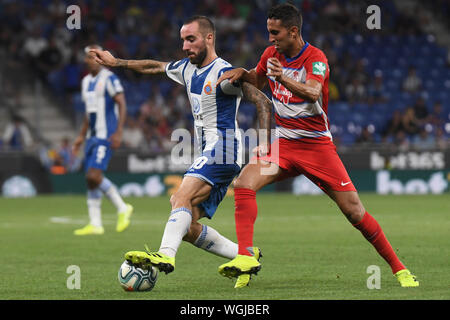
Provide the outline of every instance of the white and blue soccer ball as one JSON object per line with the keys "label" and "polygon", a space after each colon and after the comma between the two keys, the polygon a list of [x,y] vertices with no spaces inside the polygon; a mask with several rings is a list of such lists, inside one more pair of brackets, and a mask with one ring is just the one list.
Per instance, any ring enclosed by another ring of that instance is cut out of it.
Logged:
{"label": "white and blue soccer ball", "polygon": [[148,291],[152,290],[156,283],[158,275],[158,270],[152,266],[149,270],[145,270],[134,266],[130,263],[128,261],[124,261],[120,267],[118,274],[118,279],[120,284],[125,291]]}

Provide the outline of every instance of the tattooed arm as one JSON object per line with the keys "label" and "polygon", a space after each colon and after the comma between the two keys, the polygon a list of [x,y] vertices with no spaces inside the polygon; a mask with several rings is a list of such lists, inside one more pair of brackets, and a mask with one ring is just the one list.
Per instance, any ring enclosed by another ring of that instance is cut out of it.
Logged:
{"label": "tattooed arm", "polygon": [[244,97],[254,104],[257,109],[257,113],[259,129],[259,146],[252,151],[256,153],[261,156],[265,155],[269,152],[271,139],[271,121],[272,103],[263,92],[262,92],[253,85],[247,82],[241,82],[241,85]]}
{"label": "tattooed arm", "polygon": [[148,59],[144,60],[127,60],[115,58],[109,51],[105,51],[96,49],[92,49],[89,51],[95,54],[95,61],[100,64],[105,66],[112,67],[122,67],[126,68],[131,69],[137,72],[147,74],[151,74],[164,73],[167,62],[162,62]]}

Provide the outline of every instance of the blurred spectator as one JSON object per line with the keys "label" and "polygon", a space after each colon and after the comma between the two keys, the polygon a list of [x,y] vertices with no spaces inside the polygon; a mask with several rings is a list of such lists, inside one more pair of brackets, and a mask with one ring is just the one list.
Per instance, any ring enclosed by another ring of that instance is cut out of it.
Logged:
{"label": "blurred spectator", "polygon": [[144,139],[141,144],[139,148],[139,150],[145,153],[149,153],[153,154],[160,153],[164,151],[164,148],[162,140],[159,135],[156,129],[151,127],[148,127],[144,132]]}
{"label": "blurred spectator", "polygon": [[417,119],[420,125],[423,126],[427,121],[429,116],[429,112],[425,103],[425,99],[421,97],[419,97],[416,101],[413,107],[415,116]]}
{"label": "blurred spectator", "polygon": [[388,122],[383,130],[382,135],[384,139],[386,139],[390,137],[394,137],[396,136],[398,132],[403,131],[402,113],[398,110],[395,110],[392,115],[392,116]]}
{"label": "blurred spectator", "polygon": [[31,32],[27,37],[24,42],[23,47],[23,51],[28,62],[33,68],[38,61],[37,60],[40,54],[47,46],[47,38],[43,37],[42,32],[40,28],[34,28]]}
{"label": "blurred spectator", "polygon": [[156,107],[159,108],[163,108],[165,104],[165,100],[162,94],[161,93],[160,86],[158,85],[154,85],[153,87],[152,85],[151,93],[149,97],[154,101]]}
{"label": "blurred spectator", "polygon": [[363,58],[356,60],[356,64],[353,59],[350,70],[349,75],[350,78],[353,79],[355,78],[358,79],[360,84],[364,85],[368,82],[369,76],[366,70],[365,69],[365,62]]}
{"label": "blurred spectator", "polygon": [[340,94],[339,89],[336,83],[332,81],[330,81],[329,84],[329,100],[332,101],[339,101],[341,97]]}
{"label": "blurred spectator", "polygon": [[347,100],[351,103],[364,101],[367,97],[367,94],[365,86],[363,84],[360,79],[355,77],[350,81],[352,82],[348,84],[345,89],[345,93]]}
{"label": "blurred spectator", "polygon": [[387,100],[386,93],[386,89],[384,85],[382,71],[380,70],[376,70],[375,73],[374,77],[369,85],[368,90],[368,97],[369,103],[385,103]]}
{"label": "blurred spectator", "polygon": [[370,146],[374,144],[375,143],[375,139],[373,135],[373,130],[374,132],[373,125],[372,128],[369,124],[369,126],[366,126],[362,129],[360,134],[355,141],[355,142],[361,146]]}
{"label": "blurred spectator", "polygon": [[445,114],[442,105],[443,104],[439,101],[438,101],[434,103],[432,110],[433,111],[429,114],[428,121],[431,125],[437,129],[443,127],[443,126],[445,122]]}
{"label": "blurred spectator", "polygon": [[39,75],[43,81],[48,81],[47,76],[51,74],[54,71],[59,69],[63,60],[62,54],[56,45],[55,38],[50,38],[49,42],[47,47],[41,51],[38,56],[36,65]]}
{"label": "blurred spectator", "polygon": [[332,0],[328,2],[323,9],[323,14],[326,16],[331,18],[336,16],[340,16],[342,13],[342,9],[339,4],[336,0]]}
{"label": "blurred spectator", "polygon": [[23,118],[15,114],[12,118],[12,122],[7,125],[3,135],[3,142],[6,147],[15,150],[24,150],[33,145],[33,140],[30,131],[24,121]]}
{"label": "blurred spectator", "polygon": [[414,108],[412,107],[408,107],[405,111],[402,117],[402,123],[404,132],[408,135],[414,135],[420,132],[420,124],[418,120],[415,115]]}
{"label": "blurred spectator", "polygon": [[127,117],[126,124],[123,130],[122,142],[124,147],[129,148],[138,148],[139,146],[142,142],[144,138],[144,136],[141,129],[138,124],[138,123],[135,119],[131,117]]}
{"label": "blurred spectator", "polygon": [[403,90],[410,93],[414,93],[420,90],[422,85],[422,83],[421,79],[417,76],[415,67],[410,67],[408,71],[408,74],[405,79],[403,83]]}
{"label": "blurred spectator", "polygon": [[414,149],[418,151],[429,151],[435,149],[436,145],[435,137],[431,134],[424,128],[422,128],[419,133],[413,137],[412,142],[411,144]]}
{"label": "blurred spectator", "polygon": [[62,70],[63,80],[63,84],[65,92],[70,95],[80,91],[80,83],[82,72],[81,66],[77,63],[76,56],[72,55],[70,59],[68,64],[66,64]]}
{"label": "blurred spectator", "polygon": [[60,175],[65,174],[67,173],[67,169],[64,164],[64,161],[60,154],[56,153],[54,153],[53,156],[53,160],[52,164],[50,168],[50,172],[55,175]]}
{"label": "blurred spectator", "polygon": [[408,137],[404,131],[399,131],[395,136],[393,141],[392,142],[393,146],[399,151],[404,152],[408,151],[410,148],[410,141]]}
{"label": "blurred spectator", "polygon": [[67,5],[60,0],[52,0],[50,4],[49,5],[48,10],[50,14],[53,19],[57,19],[60,18],[66,14],[67,6]]}
{"label": "blurred spectator", "polygon": [[81,166],[82,160],[72,152],[72,146],[69,138],[66,137],[61,140],[61,143],[59,147],[56,151],[56,159],[59,159],[57,160],[62,162],[59,164],[64,167],[66,172],[74,172],[78,170]]}
{"label": "blurred spectator", "polygon": [[450,146],[449,137],[446,137],[445,134],[444,130],[440,127],[436,127],[435,135],[436,145],[437,148],[442,151],[447,151],[447,147],[448,149]]}

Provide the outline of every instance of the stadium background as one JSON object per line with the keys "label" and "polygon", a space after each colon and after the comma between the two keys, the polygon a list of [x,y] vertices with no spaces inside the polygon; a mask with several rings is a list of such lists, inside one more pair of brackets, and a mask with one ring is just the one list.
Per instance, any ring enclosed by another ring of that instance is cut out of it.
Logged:
{"label": "stadium background", "polygon": [[[25,196],[40,193],[85,193],[81,156],[75,157],[70,154],[70,145],[79,130],[84,111],[80,96],[80,80],[87,73],[83,63],[83,49],[86,44],[98,43],[121,58],[169,61],[185,57],[180,49],[179,30],[183,20],[196,13],[212,17],[217,27],[217,53],[235,66],[254,67],[267,44],[266,11],[275,1],[234,1],[230,0],[172,1],[92,1],[32,0],[14,1],[1,0],[0,5],[0,183],[3,196]],[[449,146],[450,128],[450,64],[449,1],[343,1],[305,0],[292,2],[302,10],[304,21],[302,34],[305,40],[322,49],[328,57],[331,72],[329,112],[332,133],[339,152],[359,190],[383,193],[448,193],[450,158]],[[111,163],[109,173],[125,195],[158,195],[174,191],[185,168],[170,165],[171,133],[176,128],[192,128],[192,117],[184,89],[164,77],[143,76],[128,70],[115,69],[124,86],[128,109],[128,115],[122,147],[117,151]],[[269,186],[268,191],[278,190],[304,194],[320,193],[304,177]],[[241,128],[245,130],[255,125],[255,108],[245,101],[240,107],[239,120]],[[65,24],[68,18],[67,7],[76,3],[81,9],[81,29],[69,30]],[[365,9],[374,3],[381,8],[381,29],[369,30],[365,23],[370,16]]]}

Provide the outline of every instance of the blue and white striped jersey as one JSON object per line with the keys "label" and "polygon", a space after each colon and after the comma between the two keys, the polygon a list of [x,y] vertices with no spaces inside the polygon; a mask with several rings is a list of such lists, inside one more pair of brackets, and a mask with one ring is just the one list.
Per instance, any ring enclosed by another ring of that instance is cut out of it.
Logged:
{"label": "blue and white striped jersey", "polygon": [[87,135],[89,137],[96,137],[100,139],[107,139],[116,131],[118,122],[118,106],[112,98],[117,94],[123,92],[123,88],[118,77],[108,69],[102,68],[96,76],[89,74],[83,78],[81,87],[82,91],[82,99],[85,105],[86,114],[89,121],[89,129]]}
{"label": "blue and white striped jersey", "polygon": [[216,87],[217,80],[221,76],[223,72],[233,68],[231,64],[220,58],[217,58],[209,64],[201,68],[191,63],[187,57],[185,59],[169,63],[166,67],[166,73],[169,78],[186,87],[186,91],[190,102],[194,121],[195,132],[199,154],[214,158],[217,163],[242,165],[242,140],[237,121],[238,108],[242,97],[242,91],[240,86],[236,86],[227,81],[221,82],[220,86]]}

